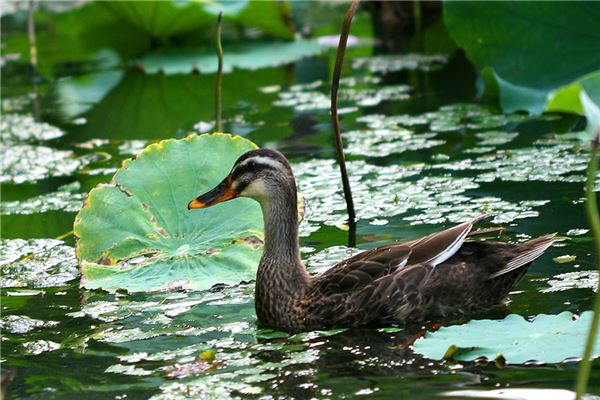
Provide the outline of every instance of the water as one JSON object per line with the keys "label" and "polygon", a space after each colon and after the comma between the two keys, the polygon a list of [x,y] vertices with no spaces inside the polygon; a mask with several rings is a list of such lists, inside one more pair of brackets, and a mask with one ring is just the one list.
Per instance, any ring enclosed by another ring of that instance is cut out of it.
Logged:
{"label": "water", "polygon": [[[247,397],[322,398],[436,398],[463,389],[532,388],[572,389],[575,364],[512,366],[501,367],[487,362],[462,363],[426,360],[403,346],[417,331],[396,329],[358,329],[289,335],[256,329],[252,283],[200,292],[144,294],[111,294],[80,290],[71,234],[72,221],[87,192],[98,183],[108,181],[120,163],[153,141],[211,129],[213,75],[162,75],[127,69],[104,69],[90,64],[55,65],[59,79],[34,79],[21,61],[7,60],[2,70],[3,109],[2,242],[0,265],[2,272],[2,370],[16,369],[16,376],[6,392],[9,399],[148,398],[158,399]],[[366,60],[373,48],[350,49],[340,96],[341,119],[359,221],[356,234],[360,250],[395,240],[410,240],[486,211],[496,214],[481,226],[505,225],[502,240],[521,241],[553,231],[568,238],[541,257],[514,291],[507,311],[529,317],[542,313],[581,312],[589,309],[597,274],[591,273],[593,248],[583,212],[582,184],[588,155],[587,148],[576,136],[585,123],[571,115],[503,115],[496,108],[476,103],[475,74],[461,54],[412,55]],[[280,148],[290,159],[308,209],[301,227],[301,246],[311,272],[320,272],[356,251],[347,247],[344,207],[331,138],[327,99],[329,72],[334,55],[330,52],[283,66],[250,71],[237,70],[225,75],[223,88],[224,130],[245,136],[262,146]],[[600,394],[600,364],[595,362],[589,392]],[[37,113],[43,123],[32,120]]]}

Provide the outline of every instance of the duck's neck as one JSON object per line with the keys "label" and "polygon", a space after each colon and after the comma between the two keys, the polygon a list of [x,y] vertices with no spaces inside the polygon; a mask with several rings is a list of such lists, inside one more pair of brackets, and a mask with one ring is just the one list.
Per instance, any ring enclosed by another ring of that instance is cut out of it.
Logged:
{"label": "duck's neck", "polygon": [[275,322],[281,315],[289,313],[293,302],[304,294],[309,284],[309,276],[300,258],[298,231],[298,220],[297,197],[295,183],[289,187],[280,187],[278,191],[261,203],[264,220],[265,238],[264,252],[259,265],[256,284],[256,306],[259,319],[267,324]]}

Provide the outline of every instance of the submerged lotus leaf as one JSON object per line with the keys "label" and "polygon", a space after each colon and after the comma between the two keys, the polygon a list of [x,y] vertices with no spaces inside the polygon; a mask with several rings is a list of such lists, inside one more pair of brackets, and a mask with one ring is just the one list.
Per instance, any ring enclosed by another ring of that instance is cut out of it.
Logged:
{"label": "submerged lotus leaf", "polygon": [[17,239],[12,240],[2,239],[0,243],[0,287],[40,287],[61,286],[78,277],[79,273],[73,247],[66,245],[63,241],[52,239],[33,239],[29,240]]}
{"label": "submerged lotus leaf", "polygon": [[[556,315],[540,314],[531,322],[514,313],[501,320],[474,320],[462,325],[444,327],[416,341],[413,347],[414,351],[432,359],[452,358],[461,361],[472,361],[483,356],[491,361],[501,357],[509,364],[521,364],[531,361],[546,363],[559,363],[569,358],[578,358],[582,356],[593,313],[587,310],[578,318],[571,313],[566,311]],[[600,341],[596,339],[596,345],[593,353],[594,357],[600,356]]]}
{"label": "submerged lotus leaf", "polygon": [[79,239],[77,243],[77,256],[81,265],[83,286],[89,288],[102,288],[112,290],[121,288],[131,291],[165,290],[179,288],[202,290],[219,283],[231,284],[253,279],[261,253],[262,219],[259,205],[250,199],[240,199],[203,210],[187,210],[187,202],[214,187],[226,176],[237,157],[257,146],[243,138],[227,134],[216,133],[201,136],[191,135],[181,140],[166,140],[150,145],[133,160],[126,161],[108,185],[101,185],[92,190],[75,221],[74,232]]}

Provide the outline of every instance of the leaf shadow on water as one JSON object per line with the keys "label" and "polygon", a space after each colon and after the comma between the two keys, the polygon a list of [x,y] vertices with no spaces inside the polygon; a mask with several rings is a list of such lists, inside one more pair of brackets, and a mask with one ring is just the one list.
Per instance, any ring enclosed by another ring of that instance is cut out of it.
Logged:
{"label": "leaf shadow on water", "polygon": [[[139,71],[131,71],[124,74],[116,84],[107,91],[105,86],[101,85],[104,80],[98,76],[89,79],[71,78],[59,82],[56,91],[56,101],[60,104],[62,116],[67,122],[82,117],[85,124],[71,126],[69,138],[78,141],[97,138],[98,132],[103,132],[103,137],[111,139],[161,139],[169,137],[183,137],[199,121],[212,121],[214,117],[214,109],[210,105],[214,90],[214,75],[147,75]],[[268,111],[273,95],[261,94],[257,91],[257,87],[269,85],[274,80],[285,80],[285,71],[281,69],[263,69],[259,71],[233,71],[224,81],[222,91],[225,118],[232,118],[238,108],[245,108],[243,98],[254,98],[250,115]],[[100,85],[97,90],[92,85]]]}

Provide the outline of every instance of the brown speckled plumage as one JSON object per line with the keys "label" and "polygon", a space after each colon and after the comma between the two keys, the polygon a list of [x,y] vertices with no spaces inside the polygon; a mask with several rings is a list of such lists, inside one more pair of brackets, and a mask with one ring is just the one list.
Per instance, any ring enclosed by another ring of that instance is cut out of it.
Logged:
{"label": "brown speckled plumage", "polygon": [[553,242],[553,235],[547,235],[524,243],[514,244],[489,241],[466,241],[467,237],[481,233],[471,229],[484,215],[450,228],[410,242],[390,244],[365,251],[341,262],[320,276],[310,277],[300,259],[296,191],[296,187],[292,171],[285,157],[277,151],[262,149],[249,152],[240,157],[226,180],[212,191],[191,202],[190,208],[208,207],[221,201],[219,196],[226,181],[235,193],[234,197],[243,196],[254,198],[261,204],[265,223],[265,249],[258,269],[255,295],[257,316],[260,326],[292,332],[340,327],[377,326],[394,323],[401,324],[481,311],[501,303],[511,289],[522,277],[533,260],[540,256]]}

